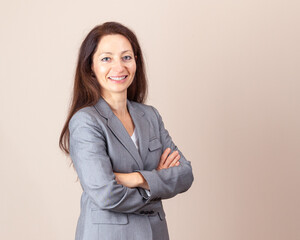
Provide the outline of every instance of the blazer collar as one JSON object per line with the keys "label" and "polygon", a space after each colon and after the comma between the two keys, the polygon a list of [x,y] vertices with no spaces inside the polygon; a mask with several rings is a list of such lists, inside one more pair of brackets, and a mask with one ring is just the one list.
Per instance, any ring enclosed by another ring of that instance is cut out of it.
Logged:
{"label": "blazer collar", "polygon": [[97,110],[103,117],[107,119],[107,125],[115,136],[130,153],[137,163],[140,169],[144,169],[144,164],[142,159],[146,159],[146,154],[147,156],[148,151],[150,132],[150,125],[148,121],[145,116],[144,112],[136,107],[131,101],[127,99],[127,107],[135,126],[136,132],[138,139],[139,152],[127,131],[122,123],[116,115],[112,111],[110,107],[104,98],[100,97],[97,103],[94,105]]}

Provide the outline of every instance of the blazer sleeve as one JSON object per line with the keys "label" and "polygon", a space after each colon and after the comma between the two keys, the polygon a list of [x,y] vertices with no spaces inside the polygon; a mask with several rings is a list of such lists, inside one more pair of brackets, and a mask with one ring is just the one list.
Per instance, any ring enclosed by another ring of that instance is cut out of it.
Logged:
{"label": "blazer sleeve", "polygon": [[100,125],[96,123],[96,119],[90,113],[79,111],[74,114],[69,123],[70,139],[69,145],[70,147],[70,155],[79,178],[83,190],[90,196],[93,201],[99,208],[117,212],[132,213],[145,206],[149,197],[143,195],[139,188],[129,188],[119,184],[116,182],[111,163],[110,158],[106,150],[106,141]]}
{"label": "blazer sleeve", "polygon": [[151,106],[156,115],[158,119],[160,132],[160,139],[163,146],[163,150],[169,147],[172,152],[177,150],[181,156],[179,162],[180,162],[179,166],[171,167],[167,169],[157,170],[155,169],[151,171],[142,170],[138,170],[143,176],[147,182],[149,186],[151,195],[147,201],[165,199],[171,198],[180,193],[187,191],[191,186],[194,179],[192,169],[191,162],[186,160],[186,159],[182,153],[174,143],[171,137],[165,127],[162,118],[157,109]]}

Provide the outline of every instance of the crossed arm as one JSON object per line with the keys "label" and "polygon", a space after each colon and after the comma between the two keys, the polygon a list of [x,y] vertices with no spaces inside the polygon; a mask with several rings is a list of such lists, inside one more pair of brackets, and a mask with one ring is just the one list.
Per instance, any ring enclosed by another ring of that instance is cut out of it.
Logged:
{"label": "crossed arm", "polygon": [[[155,108],[152,108],[158,118],[160,129],[160,139],[165,150],[156,169],[151,171],[143,170],[138,170],[135,172],[126,174],[113,172],[110,158],[107,154],[104,134],[96,119],[92,114],[82,111],[75,114],[69,122],[70,138],[70,155],[79,178],[82,187],[92,200],[99,208],[117,212],[130,213],[138,212],[142,208],[156,200],[170,198],[189,189],[193,181],[192,168],[190,162],[186,160],[184,156],[173,142],[167,131],[164,127],[161,117]],[[151,196],[146,196],[140,191],[140,187],[151,191]]]}
{"label": "crossed arm", "polygon": [[[116,179],[117,183],[130,188],[140,187],[149,190],[149,186],[147,182],[143,176],[140,172],[124,173],[120,173],[114,172]],[[160,161],[156,169],[158,171],[162,169],[165,169],[176,166],[179,166],[180,162],[179,163],[180,156],[178,151],[173,151],[171,154],[171,149],[167,148],[161,156]]]}

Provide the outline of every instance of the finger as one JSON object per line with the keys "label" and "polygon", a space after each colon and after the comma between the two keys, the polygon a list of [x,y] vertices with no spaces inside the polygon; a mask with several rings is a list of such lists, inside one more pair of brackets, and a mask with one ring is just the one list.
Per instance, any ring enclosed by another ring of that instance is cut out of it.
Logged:
{"label": "finger", "polygon": [[162,155],[161,154],[161,159],[165,159],[164,160],[167,158],[171,151],[171,148],[166,148]]}
{"label": "finger", "polygon": [[179,153],[177,152],[179,151],[174,151],[170,154],[169,155],[166,160],[164,165],[168,167],[170,164],[175,158]]}
{"label": "finger", "polygon": [[168,156],[171,151],[171,149],[170,148],[166,148],[162,155],[161,156],[159,165],[164,165],[165,162]]}
{"label": "finger", "polygon": [[180,164],[179,160],[175,165],[175,166],[179,166]]}
{"label": "finger", "polygon": [[180,157],[180,155],[179,153],[169,165],[169,167],[171,167],[175,166],[175,164],[179,161]]}
{"label": "finger", "polygon": [[175,158],[179,153],[177,152],[179,151],[174,151],[173,153],[169,155],[165,162],[163,166],[167,168],[168,168],[170,164]]}
{"label": "finger", "polygon": [[160,162],[159,162],[157,167],[156,170],[160,170],[164,168],[163,165],[165,162],[165,161],[171,150],[170,148],[166,148],[162,155],[161,154]]}
{"label": "finger", "polygon": [[180,157],[179,153],[171,163],[169,166],[170,167],[174,167],[176,165],[180,158]]}

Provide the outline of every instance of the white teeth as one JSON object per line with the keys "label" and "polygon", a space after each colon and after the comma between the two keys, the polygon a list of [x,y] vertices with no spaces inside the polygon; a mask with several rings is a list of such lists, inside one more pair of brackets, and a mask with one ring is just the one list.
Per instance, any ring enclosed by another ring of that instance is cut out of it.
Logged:
{"label": "white teeth", "polygon": [[110,79],[115,80],[122,80],[126,78],[126,76],[122,76],[124,77],[109,77]]}

